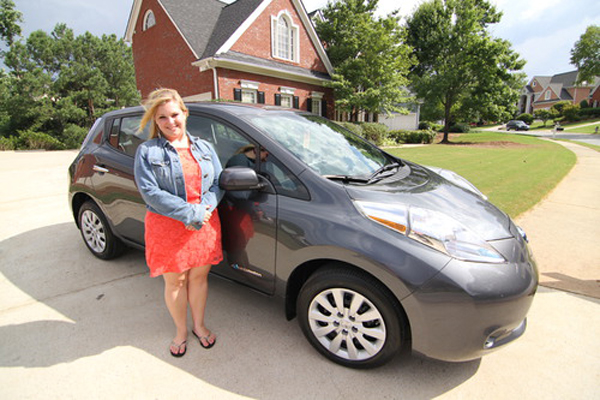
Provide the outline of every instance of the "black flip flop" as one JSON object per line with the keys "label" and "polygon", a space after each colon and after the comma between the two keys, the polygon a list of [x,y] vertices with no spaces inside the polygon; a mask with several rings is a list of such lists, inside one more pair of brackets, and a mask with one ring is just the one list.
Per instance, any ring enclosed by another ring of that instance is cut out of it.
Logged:
{"label": "black flip flop", "polygon": [[[178,346],[175,342],[171,342],[169,349],[172,356],[177,358],[181,357],[185,355],[187,350],[187,340],[182,341]],[[178,352],[176,353],[171,350],[171,346],[176,347],[177,347]],[[186,346],[184,351],[182,353],[178,351],[180,351],[182,346],[186,345],[184,346]]]}
{"label": "black flip flop", "polygon": [[[213,347],[216,343],[216,334],[214,340],[211,344],[209,340],[209,339],[212,334],[212,332],[210,332],[208,336],[205,336],[201,337],[198,335],[196,333],[193,329],[192,332],[194,335],[198,340],[202,348],[203,347],[205,349],[209,349]],[[202,341],[202,339],[203,339],[209,344],[205,346]]]}

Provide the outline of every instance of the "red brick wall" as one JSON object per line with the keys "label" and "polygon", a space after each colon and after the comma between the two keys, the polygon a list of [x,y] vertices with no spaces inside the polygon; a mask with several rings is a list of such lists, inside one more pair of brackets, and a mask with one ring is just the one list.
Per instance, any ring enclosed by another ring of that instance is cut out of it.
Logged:
{"label": "red brick wall", "polygon": [[[533,79],[530,84],[530,85],[535,93],[539,93],[540,92],[544,89],[537,80],[538,79]],[[535,81],[535,86],[533,85],[534,83]]]}
{"label": "red brick wall", "polygon": [[[161,87],[175,88],[183,97],[209,92],[214,93],[213,82],[213,71],[209,70],[201,73],[198,68],[191,65],[196,59],[193,53],[165,12],[156,0],[144,0],[136,24],[132,47],[136,71],[137,85],[144,99],[152,90]],[[286,62],[273,59],[271,53],[271,15],[277,16],[282,9],[287,9],[295,24],[299,26],[300,54],[300,64],[286,63],[325,72],[327,72],[300,19],[290,0],[275,0],[233,46],[231,50],[279,62]],[[274,95],[280,92],[282,86],[296,89],[294,96],[298,96],[301,110],[307,110],[307,101],[313,91],[324,93],[328,108],[328,116],[333,116],[333,91],[320,86],[243,72],[217,68],[218,76],[219,98],[226,100],[233,100],[233,88],[241,88],[241,80],[259,81],[259,91],[265,92],[265,104],[274,105]],[[156,25],[146,31],[142,30],[144,17],[148,9],[153,10],[156,20]]]}
{"label": "red brick wall", "polygon": [[[142,4],[132,41],[132,47],[136,71],[136,80],[138,89],[144,98],[154,89],[162,87],[173,88],[179,91],[183,97],[211,91],[213,92],[213,74],[211,70],[200,73],[198,68],[191,65],[196,59],[192,51],[175,27],[166,13],[156,0],[145,0]],[[148,9],[152,10],[156,19],[156,25],[143,32],[143,19]]]}
{"label": "red brick wall", "polygon": [[265,104],[270,105],[275,105],[275,94],[281,94],[280,88],[283,86],[296,89],[293,96],[299,96],[299,105],[301,110],[307,110],[307,101],[313,91],[324,93],[324,99],[330,107],[332,100],[332,90],[321,86],[302,83],[294,81],[265,76],[243,72],[224,69],[218,69],[220,98],[227,100],[234,100],[234,88],[241,88],[241,81],[246,80],[258,82],[259,86],[258,91],[265,92]]}
{"label": "red brick wall", "polygon": [[600,106],[600,88],[593,93],[592,98],[588,100],[590,106],[593,107],[597,104],[596,107],[599,106]]}
{"label": "red brick wall", "polygon": [[[287,64],[294,65],[326,73],[327,71],[316,50],[295,8],[290,0],[274,0],[244,33],[236,43],[232,46],[231,50],[242,53]],[[299,37],[300,63],[296,63],[274,58],[272,57],[271,40],[271,16],[277,17],[281,10],[287,10],[292,19],[293,24],[298,26],[299,32]]]}
{"label": "red brick wall", "polygon": [[581,101],[585,100],[589,100],[588,99],[591,89],[590,87],[576,87],[568,89],[569,94],[572,96],[573,100],[573,104],[577,105],[581,103]]}

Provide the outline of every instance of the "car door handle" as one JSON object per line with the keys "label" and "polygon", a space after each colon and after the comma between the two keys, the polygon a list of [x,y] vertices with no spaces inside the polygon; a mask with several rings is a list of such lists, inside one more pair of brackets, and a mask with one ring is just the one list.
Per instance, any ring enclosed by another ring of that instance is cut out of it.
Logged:
{"label": "car door handle", "polygon": [[109,170],[103,167],[96,165],[94,165],[93,168],[94,171],[100,173],[108,173],[109,171]]}

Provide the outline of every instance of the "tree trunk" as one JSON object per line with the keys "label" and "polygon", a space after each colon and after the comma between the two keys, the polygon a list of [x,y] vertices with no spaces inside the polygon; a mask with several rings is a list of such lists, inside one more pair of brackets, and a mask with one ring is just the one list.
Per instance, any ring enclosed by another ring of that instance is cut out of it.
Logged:
{"label": "tree trunk", "polygon": [[444,122],[443,137],[442,141],[439,143],[445,144],[450,144],[449,137],[450,120],[451,114],[450,116],[451,106],[451,102],[447,99],[445,104],[444,107],[444,112],[445,118]]}

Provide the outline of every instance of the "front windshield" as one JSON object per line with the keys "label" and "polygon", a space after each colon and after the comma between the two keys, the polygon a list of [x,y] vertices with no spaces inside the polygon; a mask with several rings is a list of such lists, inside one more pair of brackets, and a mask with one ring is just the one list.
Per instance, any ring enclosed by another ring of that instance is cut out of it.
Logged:
{"label": "front windshield", "polygon": [[367,177],[389,161],[384,154],[366,141],[326,119],[315,115],[303,115],[291,113],[286,114],[279,113],[270,115],[250,116],[251,123],[287,149],[312,169],[324,176],[336,176]]}

